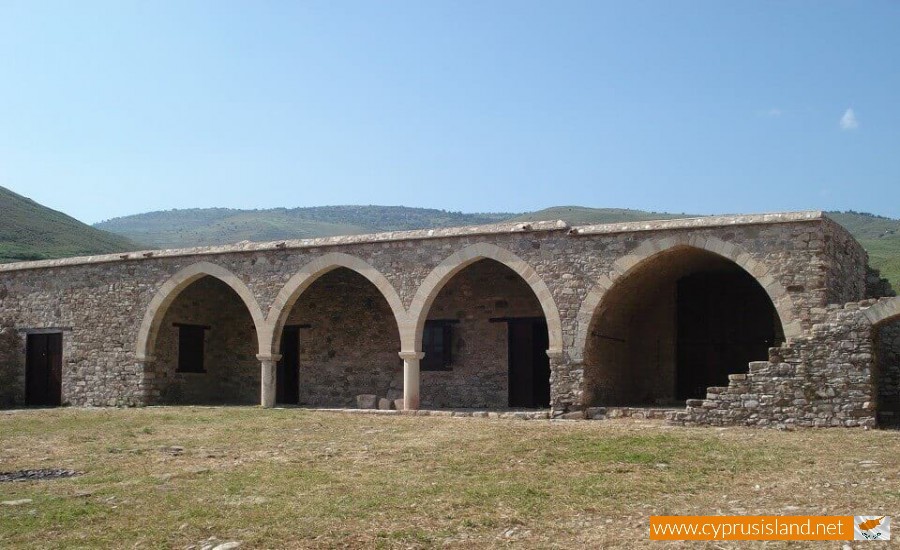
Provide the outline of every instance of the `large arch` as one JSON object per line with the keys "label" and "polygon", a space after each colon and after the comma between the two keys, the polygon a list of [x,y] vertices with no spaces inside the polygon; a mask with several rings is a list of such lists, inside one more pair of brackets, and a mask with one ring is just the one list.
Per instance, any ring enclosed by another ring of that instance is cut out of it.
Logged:
{"label": "large arch", "polygon": [[271,305],[261,336],[262,348],[273,356],[279,354],[282,331],[294,305],[302,293],[319,278],[329,272],[339,268],[347,268],[363,276],[375,286],[386,300],[393,314],[402,338],[403,327],[407,324],[407,315],[397,291],[387,278],[373,266],[358,257],[342,253],[329,253],[307,263],[285,284]]}
{"label": "large arch", "polygon": [[591,323],[604,298],[611,289],[644,264],[661,254],[682,247],[689,247],[707,251],[732,261],[755,278],[768,295],[774,305],[780,319],[786,339],[800,335],[802,331],[800,323],[794,319],[792,299],[785,288],[769,272],[768,266],[754,259],[749,252],[738,245],[710,236],[674,236],[663,238],[653,238],[645,241],[629,254],[618,259],[609,273],[600,277],[584,299],[576,317],[576,329],[573,347],[570,351],[570,358],[577,363],[583,360]]}
{"label": "large arch", "polygon": [[678,242],[655,252],[618,261],[609,285],[598,302],[581,320],[578,359],[584,366],[583,402],[587,406],[669,406],[705,395],[707,387],[727,385],[728,375],[746,373],[749,362],[767,360],[769,348],[785,342],[784,325],[769,292],[760,281],[759,269],[755,274],[717,251]]}
{"label": "large arch", "polygon": [[136,346],[136,359],[140,362],[152,360],[158,332],[162,321],[169,307],[183,290],[193,283],[206,276],[214,277],[229,286],[239,297],[248,310],[256,328],[259,350],[263,350],[265,318],[254,294],[242,280],[229,270],[219,265],[204,261],[192,264],[180,270],[166,281],[155,294],[146,310],[138,335]]}
{"label": "large arch", "polygon": [[404,350],[410,352],[422,352],[422,334],[431,305],[447,282],[463,269],[475,262],[486,259],[497,261],[517,273],[533,291],[542,308],[547,324],[549,340],[548,353],[560,353],[563,347],[562,326],[558,309],[549,289],[540,276],[529,264],[511,252],[496,245],[482,242],[467,247],[451,255],[433,269],[420,286],[409,308],[409,322],[401,330],[401,340]]}
{"label": "large arch", "polygon": [[862,311],[871,324],[875,326],[895,318],[900,318],[900,297],[893,297],[880,300],[872,306]]}
{"label": "large arch", "polygon": [[877,421],[880,426],[893,428],[900,427],[900,297],[881,298],[875,305],[862,310],[863,314],[871,324],[869,337],[874,345],[872,377],[876,408]]}

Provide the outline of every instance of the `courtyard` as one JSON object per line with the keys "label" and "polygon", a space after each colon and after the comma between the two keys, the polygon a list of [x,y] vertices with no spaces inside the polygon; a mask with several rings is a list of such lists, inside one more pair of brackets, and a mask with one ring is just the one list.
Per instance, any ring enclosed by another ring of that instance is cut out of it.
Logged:
{"label": "courtyard", "polygon": [[[0,482],[0,547],[73,548],[200,548],[236,540],[244,548],[430,548],[534,547],[539,548],[634,547],[648,544],[648,517],[655,514],[728,514],[803,515],[893,514],[900,506],[900,432],[891,430],[817,429],[683,428],[651,420],[563,421],[368,415],[296,409],[261,409],[254,407],[151,407],[131,409],[48,409],[0,412],[0,473],[26,469],[66,469],[82,473],[65,479]],[[718,542],[708,547],[731,548],[735,544]]]}

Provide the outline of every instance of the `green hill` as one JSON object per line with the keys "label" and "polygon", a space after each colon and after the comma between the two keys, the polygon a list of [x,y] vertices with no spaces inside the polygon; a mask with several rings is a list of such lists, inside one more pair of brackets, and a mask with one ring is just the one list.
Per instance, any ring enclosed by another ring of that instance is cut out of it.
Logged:
{"label": "green hill", "polygon": [[572,225],[582,225],[654,220],[693,217],[689,214],[677,214],[625,209],[603,208],[593,208],[577,206],[558,206],[515,216],[512,221],[521,221],[563,220]]}
{"label": "green hill", "polygon": [[879,216],[873,214],[848,211],[846,212],[829,212],[828,216],[835,220],[850,231],[868,252],[870,265],[880,271],[882,276],[890,280],[895,290],[900,290],[900,220]]}
{"label": "green hill", "polygon": [[122,235],[135,241],[162,248],[174,248],[238,242],[244,240],[260,241],[307,238],[438,227],[447,227],[495,223],[509,218],[515,214],[507,213],[485,214],[466,214],[441,210],[395,206],[325,206],[289,209],[282,208],[255,210],[219,209],[191,209],[162,211],[117,218],[98,223],[94,227]]}
{"label": "green hill", "polygon": [[139,249],[137,245],[124,237],[103,231],[85,224],[60,212],[50,209],[0,186],[0,262],[43,259],[125,251]]}

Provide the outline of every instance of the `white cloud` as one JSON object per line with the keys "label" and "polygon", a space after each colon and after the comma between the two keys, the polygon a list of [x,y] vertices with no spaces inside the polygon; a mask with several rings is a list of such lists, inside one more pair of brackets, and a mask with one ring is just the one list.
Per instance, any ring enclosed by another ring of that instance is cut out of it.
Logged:
{"label": "white cloud", "polygon": [[839,122],[841,129],[846,131],[858,129],[859,123],[857,119],[854,111],[852,108],[848,108],[841,118]]}
{"label": "white cloud", "polygon": [[756,115],[760,117],[773,117],[773,118],[782,116],[785,112],[779,108],[767,108],[765,109],[760,109],[756,111]]}

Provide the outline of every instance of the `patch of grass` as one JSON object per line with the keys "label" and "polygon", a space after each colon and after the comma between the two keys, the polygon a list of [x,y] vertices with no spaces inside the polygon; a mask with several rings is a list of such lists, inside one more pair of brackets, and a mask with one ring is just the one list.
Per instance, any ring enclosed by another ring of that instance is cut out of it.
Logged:
{"label": "patch of grass", "polygon": [[[85,476],[53,481],[0,484],[0,500],[33,499],[32,504],[4,508],[0,514],[0,547],[184,547],[210,538],[243,541],[245,547],[421,548],[426,547],[633,547],[635,541],[646,540],[649,515],[656,513],[699,514],[737,513],[780,514],[790,505],[793,513],[846,514],[858,510],[890,510],[900,505],[900,494],[887,480],[897,479],[900,433],[841,429],[786,433],[766,430],[674,428],[648,421],[554,422],[408,417],[369,417],[305,411],[229,407],[27,411],[0,415],[0,470],[61,466],[84,471]],[[877,476],[859,467],[862,459],[878,462]]]}

